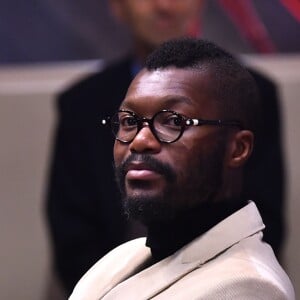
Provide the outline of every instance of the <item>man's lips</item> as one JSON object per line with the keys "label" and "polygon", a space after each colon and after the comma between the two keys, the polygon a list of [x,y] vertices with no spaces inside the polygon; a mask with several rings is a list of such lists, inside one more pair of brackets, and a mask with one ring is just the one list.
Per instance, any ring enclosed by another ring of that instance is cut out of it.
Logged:
{"label": "man's lips", "polygon": [[147,187],[162,183],[163,182],[167,182],[171,183],[176,181],[176,174],[170,165],[165,162],[161,161],[157,158],[152,155],[146,154],[141,154],[133,153],[117,166],[115,166],[116,178],[118,182],[123,189],[130,186],[135,188],[139,188],[142,186]]}
{"label": "man's lips", "polygon": [[138,163],[130,163],[126,169],[126,179],[129,180],[154,180],[161,176],[161,174],[148,165],[147,164],[138,162]]}

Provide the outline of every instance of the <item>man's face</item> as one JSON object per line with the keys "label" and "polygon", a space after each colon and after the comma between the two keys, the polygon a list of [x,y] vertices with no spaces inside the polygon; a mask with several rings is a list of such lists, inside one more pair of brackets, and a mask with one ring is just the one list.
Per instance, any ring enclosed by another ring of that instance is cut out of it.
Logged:
{"label": "man's face", "polygon": [[133,34],[135,39],[153,48],[165,41],[174,38],[181,37],[187,35],[189,28],[199,15],[201,0],[114,0],[118,8],[119,15],[123,21],[127,24]]}
{"label": "man's face", "polygon": [[[114,155],[116,171],[116,177],[125,201],[125,206],[131,215],[146,223],[165,220],[175,217],[184,211],[192,208],[207,201],[213,201],[222,188],[223,179],[223,164],[226,148],[226,136],[222,128],[214,126],[192,126],[186,129],[179,140],[170,144],[162,143],[157,140],[152,133],[149,126],[145,125],[138,133],[130,144],[116,141],[114,147]],[[134,79],[129,88],[125,99],[121,105],[121,109],[129,110],[141,117],[151,118],[155,113],[164,109],[173,110],[189,118],[220,119],[217,103],[213,98],[210,85],[210,72],[206,69],[199,71],[172,68],[153,71],[144,70]]]}

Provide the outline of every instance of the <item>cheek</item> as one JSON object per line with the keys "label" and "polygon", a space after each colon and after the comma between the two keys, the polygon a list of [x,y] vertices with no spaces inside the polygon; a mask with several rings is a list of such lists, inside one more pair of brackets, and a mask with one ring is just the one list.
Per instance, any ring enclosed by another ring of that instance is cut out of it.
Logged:
{"label": "cheek", "polygon": [[180,151],[183,153],[191,151],[194,147],[195,143],[191,142],[190,140],[181,138],[182,139],[180,139],[175,143],[178,143],[178,145],[181,149]]}
{"label": "cheek", "polygon": [[206,161],[210,156],[211,158],[211,153],[215,153],[215,148],[219,146],[216,138],[213,133],[203,136],[196,138],[187,135],[183,137],[176,142],[176,148],[172,153],[173,161],[173,165],[177,172],[180,178],[188,178],[190,174],[195,172],[195,167],[201,162]]}
{"label": "cheek", "polygon": [[135,1],[139,3],[137,3],[132,5],[127,14],[130,22],[135,28],[140,26],[144,24],[144,20],[153,14],[152,13],[151,4],[147,2],[150,2],[148,1]]}
{"label": "cheek", "polygon": [[120,143],[121,142],[115,141],[113,150],[114,158],[114,162],[117,167],[124,159],[126,154],[126,152],[127,146]]}
{"label": "cheek", "polygon": [[220,143],[224,142],[225,135],[220,131],[220,129],[213,126],[209,127],[202,126],[196,127],[197,126],[186,129],[182,136],[178,141],[178,144],[182,147],[191,152],[191,155],[196,155],[196,153],[200,153],[204,155],[213,151],[215,147],[219,147]]}
{"label": "cheek", "polygon": [[180,182],[185,181],[185,178],[189,177],[190,172],[194,169],[196,160],[198,162],[199,157],[204,155],[204,151],[201,146],[200,148],[198,144],[194,144],[182,141],[178,141],[176,147],[169,152],[168,158],[171,160],[167,161],[173,166],[174,170],[177,174],[177,177]]}
{"label": "cheek", "polygon": [[183,152],[181,153],[190,153],[187,155],[195,156],[196,153],[210,150],[208,149],[213,146],[214,142],[210,134],[204,135],[200,135],[196,138],[194,133],[191,130],[190,132],[186,131],[182,137],[177,141],[178,145],[176,145],[182,149],[179,150]]}

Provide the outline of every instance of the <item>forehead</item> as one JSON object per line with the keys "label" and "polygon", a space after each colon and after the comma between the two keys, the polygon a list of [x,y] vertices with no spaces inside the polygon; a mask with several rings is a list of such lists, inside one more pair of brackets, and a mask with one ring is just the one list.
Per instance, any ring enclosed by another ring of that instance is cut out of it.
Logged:
{"label": "forehead", "polygon": [[204,67],[200,70],[188,69],[180,69],[173,67],[172,68],[160,69],[152,71],[142,70],[132,82],[129,88],[126,96],[120,108],[125,108],[133,110],[138,113],[146,113],[149,111],[156,112],[161,109],[181,109],[191,111],[204,112],[211,113],[217,110],[216,101],[214,101],[212,85],[212,76],[208,69]]}

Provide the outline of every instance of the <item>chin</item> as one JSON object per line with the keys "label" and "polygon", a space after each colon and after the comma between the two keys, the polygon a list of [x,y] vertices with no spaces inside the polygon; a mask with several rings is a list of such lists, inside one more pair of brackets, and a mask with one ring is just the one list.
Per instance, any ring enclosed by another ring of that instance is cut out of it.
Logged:
{"label": "chin", "polygon": [[175,217],[176,213],[175,209],[160,196],[135,194],[131,196],[126,196],[123,203],[125,214],[129,216],[129,218],[135,219],[146,225],[149,224],[156,223],[165,222]]}

